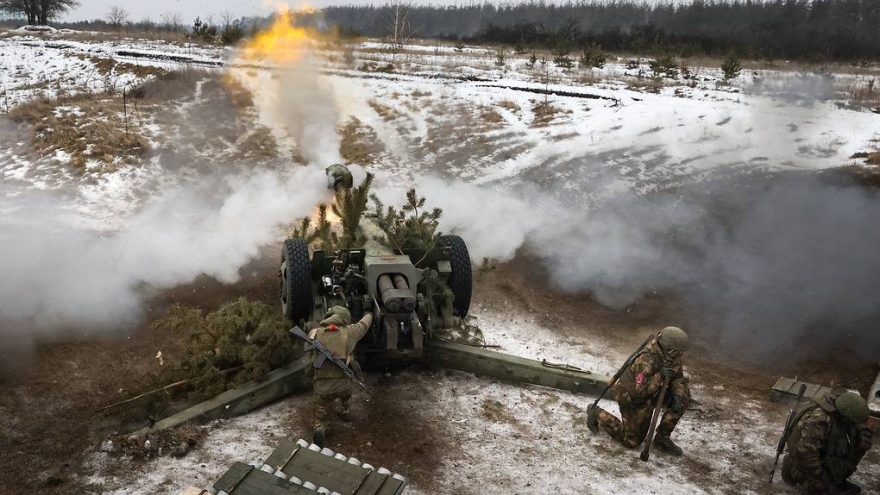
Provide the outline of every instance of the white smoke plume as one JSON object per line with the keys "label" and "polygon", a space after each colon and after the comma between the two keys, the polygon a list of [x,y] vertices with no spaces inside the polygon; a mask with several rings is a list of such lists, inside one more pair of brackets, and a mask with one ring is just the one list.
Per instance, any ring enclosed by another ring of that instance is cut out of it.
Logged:
{"label": "white smoke plume", "polygon": [[327,199],[326,179],[322,167],[295,167],[285,172],[255,171],[201,178],[197,185],[170,189],[153,198],[117,232],[107,235],[76,226],[75,218],[58,217],[57,213],[71,207],[62,196],[34,191],[5,191],[4,214],[0,219],[0,258],[3,264],[3,276],[0,280],[0,322],[4,336],[55,332],[67,328],[86,328],[92,333],[124,329],[138,319],[140,307],[139,287],[145,286],[161,288],[189,282],[202,273],[231,284],[239,278],[238,270],[257,255],[260,247],[279,238],[278,225],[310,214],[317,203]]}
{"label": "white smoke plume", "polygon": [[278,120],[283,123],[299,146],[299,150],[307,161],[325,167],[335,163],[341,163],[342,159],[339,153],[340,145],[340,138],[336,130],[339,114],[330,84],[320,74],[319,65],[310,51],[306,51],[303,58],[294,65],[280,72],[276,98],[278,104],[273,108],[278,114]]}
{"label": "white smoke plume", "polygon": [[880,258],[875,255],[880,242],[880,230],[871,227],[880,216],[880,195],[859,187],[835,185],[820,177],[791,175],[768,178],[764,186],[723,183],[646,196],[626,193],[597,206],[574,208],[556,201],[551,194],[532,188],[505,189],[497,187],[451,184],[438,179],[421,180],[418,188],[430,205],[444,208],[441,229],[456,232],[464,238],[476,264],[485,256],[507,261],[522,246],[541,257],[553,281],[564,291],[588,292],[608,306],[622,307],[656,291],[670,291],[682,295],[696,323],[717,330],[720,345],[746,351],[758,358],[804,339],[869,355],[880,353],[880,335],[875,330],[880,321]]}

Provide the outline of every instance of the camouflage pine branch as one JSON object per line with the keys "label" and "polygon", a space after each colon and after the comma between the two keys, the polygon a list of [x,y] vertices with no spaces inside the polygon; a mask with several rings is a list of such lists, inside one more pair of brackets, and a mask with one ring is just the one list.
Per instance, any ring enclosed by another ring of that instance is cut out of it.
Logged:
{"label": "camouflage pine branch", "polygon": [[374,205],[375,223],[385,234],[385,238],[373,237],[376,241],[399,252],[408,249],[415,249],[427,252],[435,246],[440,236],[437,229],[442,212],[441,208],[435,208],[429,212],[420,212],[420,208],[424,207],[426,199],[419,196],[414,188],[407,191],[407,202],[398,210],[390,206],[386,208],[375,195],[371,195]]}
{"label": "camouflage pine branch", "polygon": [[367,203],[370,196],[369,191],[374,178],[373,174],[367,173],[364,182],[355,188],[348,189],[344,188],[337,190],[332,210],[340,219],[342,227],[342,234],[336,247],[340,249],[347,249],[362,246],[366,241],[365,236],[359,232],[360,221],[367,208]]}

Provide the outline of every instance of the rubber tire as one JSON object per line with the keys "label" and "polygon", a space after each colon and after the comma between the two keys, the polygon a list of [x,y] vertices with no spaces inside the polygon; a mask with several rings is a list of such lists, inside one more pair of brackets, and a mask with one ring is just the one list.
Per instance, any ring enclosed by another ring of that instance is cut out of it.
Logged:
{"label": "rubber tire", "polygon": [[286,239],[283,245],[282,250],[280,273],[280,295],[283,313],[292,323],[297,324],[302,320],[310,317],[313,304],[311,290],[311,269],[309,258],[308,244],[301,239]]}
{"label": "rubber tire", "polygon": [[441,241],[450,249],[450,255],[451,273],[449,279],[448,284],[454,295],[453,307],[458,316],[463,318],[467,316],[472,296],[472,265],[467,247],[463,239],[456,235],[446,235],[441,237]]}

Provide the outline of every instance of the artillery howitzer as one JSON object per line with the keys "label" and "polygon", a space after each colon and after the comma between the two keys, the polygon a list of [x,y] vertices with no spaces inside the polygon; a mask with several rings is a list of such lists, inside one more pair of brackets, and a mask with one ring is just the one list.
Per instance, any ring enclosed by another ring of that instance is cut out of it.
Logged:
{"label": "artillery howitzer", "polygon": [[[609,378],[566,364],[556,364],[513,356],[444,338],[445,334],[465,326],[472,295],[472,265],[466,244],[459,235],[441,235],[429,250],[409,249],[394,250],[363,247],[331,251],[317,250],[310,254],[308,243],[302,238],[286,239],[282,245],[279,271],[281,309],[291,324],[313,329],[332,306],[340,305],[348,308],[355,322],[368,312],[376,315],[371,327],[356,348],[357,360],[364,369],[398,365],[417,364],[458,370],[520,383],[544,386],[593,395],[607,389]],[[289,394],[310,390],[311,383],[305,372],[312,363],[306,355],[287,365],[269,372],[263,380],[249,382],[134,433],[140,435],[192,421],[203,422],[240,415]],[[237,465],[214,486],[219,490],[229,481],[264,477],[257,466]],[[351,181],[342,168],[328,169],[328,187],[332,189],[351,187]],[[248,490],[241,495],[261,494],[265,492]],[[401,493],[382,489],[379,494]],[[291,449],[309,456],[305,449]]]}
{"label": "artillery howitzer", "polygon": [[280,272],[282,310],[291,323],[314,326],[332,306],[347,306],[355,322],[368,312],[377,315],[370,330],[357,347],[358,361],[366,368],[409,361],[423,357],[426,343],[436,329],[458,327],[469,310],[472,291],[472,273],[469,255],[464,241],[456,235],[441,236],[436,247],[428,251],[407,250],[402,253],[369,254],[366,248],[340,250],[332,254],[317,250],[309,260],[308,246],[300,239],[289,239],[284,242]]}

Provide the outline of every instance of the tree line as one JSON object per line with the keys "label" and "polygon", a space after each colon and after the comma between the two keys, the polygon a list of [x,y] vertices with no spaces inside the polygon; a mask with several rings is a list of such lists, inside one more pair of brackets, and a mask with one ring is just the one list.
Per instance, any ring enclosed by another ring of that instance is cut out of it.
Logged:
{"label": "tree line", "polygon": [[[646,53],[674,53],[681,56],[737,54],[754,58],[786,58],[818,60],[875,58],[880,56],[880,0],[693,0],[688,4],[634,2],[630,0],[592,0],[556,4],[533,0],[515,4],[495,5],[490,3],[451,6],[405,5],[405,26],[411,37],[454,40],[478,43],[494,43],[531,48],[574,49],[598,44],[606,50]],[[400,28],[400,3],[379,6],[333,6],[322,9],[327,22],[339,26],[343,32],[373,37],[389,37],[391,30]]]}

